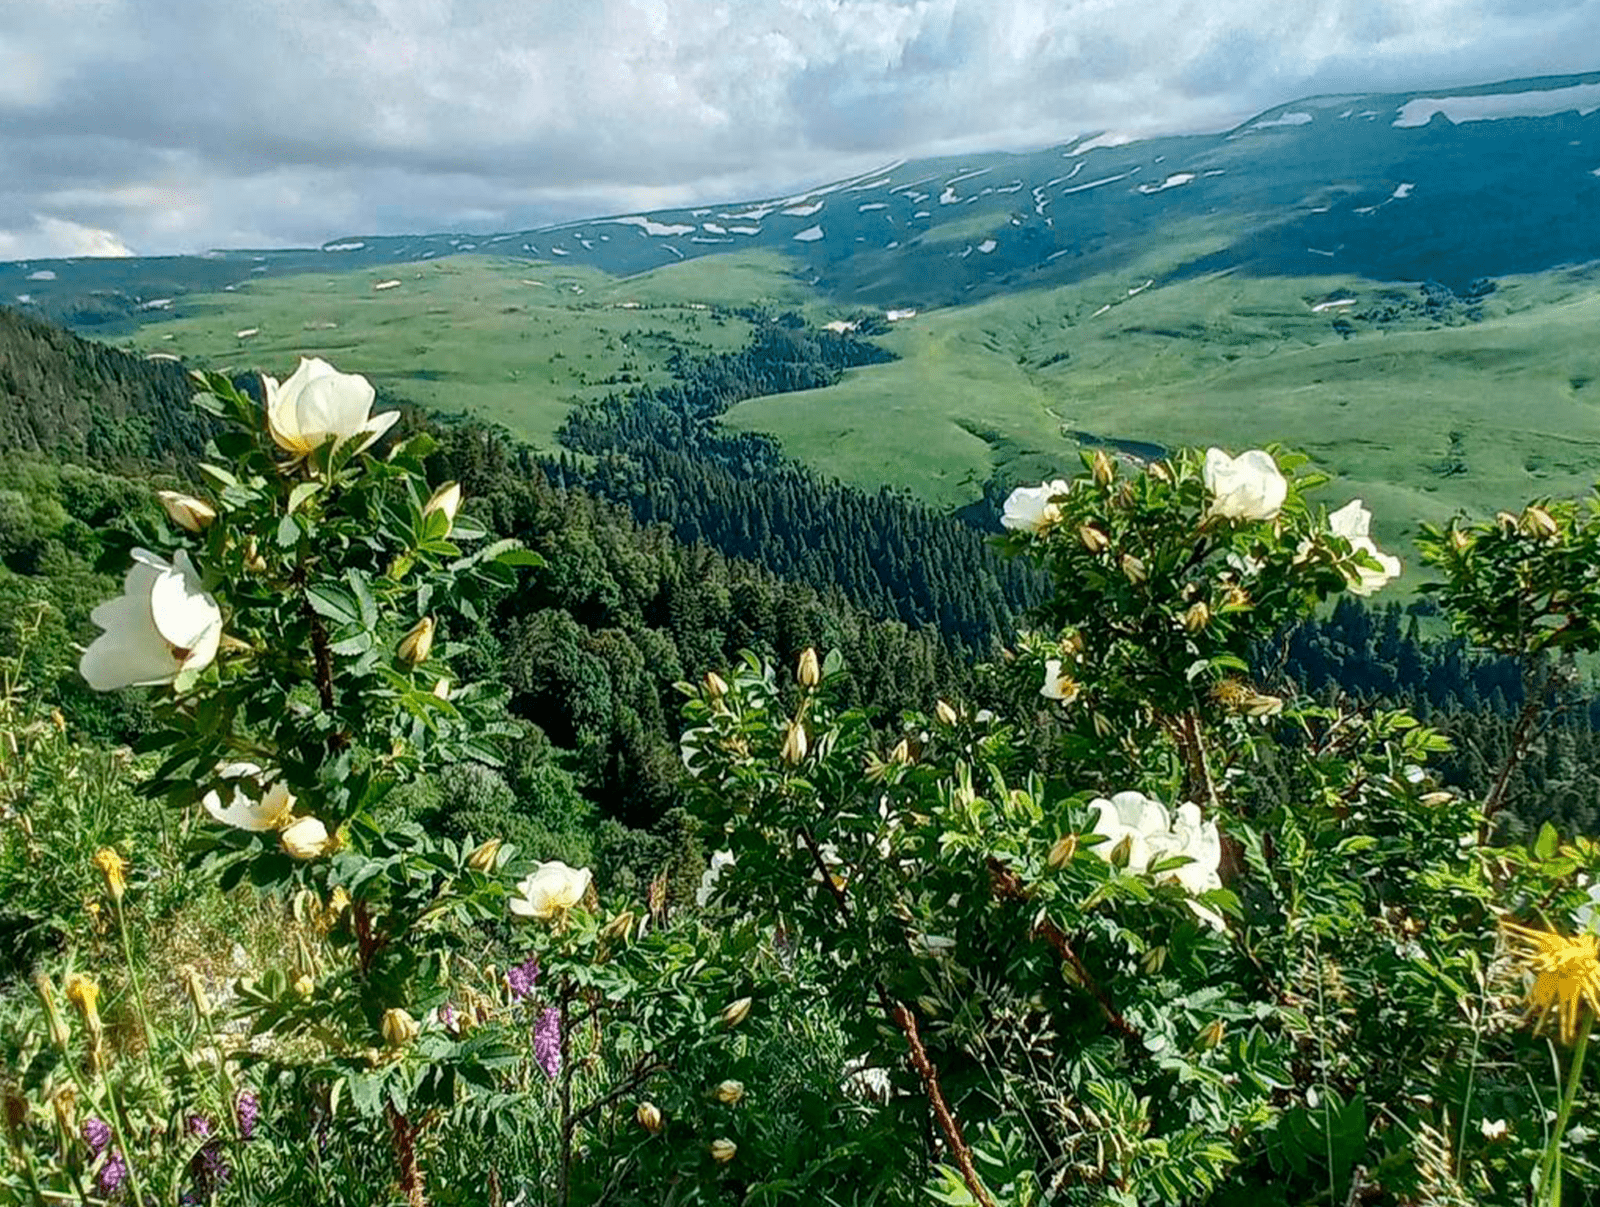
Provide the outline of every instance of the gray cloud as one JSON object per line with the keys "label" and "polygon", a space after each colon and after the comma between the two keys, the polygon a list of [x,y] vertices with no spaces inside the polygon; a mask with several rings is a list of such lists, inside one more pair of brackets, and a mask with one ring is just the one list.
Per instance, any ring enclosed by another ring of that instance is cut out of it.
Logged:
{"label": "gray cloud", "polygon": [[1084,0],[324,0],[40,0],[8,10],[0,56],[0,258],[88,253],[124,245],[144,253],[316,243],[344,233],[505,229],[598,213],[773,193],[900,156],[1046,145],[1095,129],[1141,134],[1223,128],[1261,109],[1313,92],[1428,89],[1600,67],[1600,0]]}

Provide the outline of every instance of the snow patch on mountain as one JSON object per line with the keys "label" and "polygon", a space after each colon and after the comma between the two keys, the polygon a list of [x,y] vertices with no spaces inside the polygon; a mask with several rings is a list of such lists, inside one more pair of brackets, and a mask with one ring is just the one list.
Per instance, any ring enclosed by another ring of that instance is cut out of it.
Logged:
{"label": "snow patch on mountain", "polygon": [[691,234],[696,230],[695,224],[661,223],[647,217],[637,215],[607,220],[613,223],[636,226],[648,235],[661,236],[673,236]]}
{"label": "snow patch on mountain", "polygon": [[1129,171],[1113,176],[1101,178],[1084,184],[1070,187],[1062,190],[1063,196],[1084,191],[1122,180],[1136,173],[1139,169],[1135,167]]}
{"label": "snow patch on mountain", "polygon": [[1411,194],[1415,186],[1413,182],[1405,182],[1398,185],[1391,196],[1391,200],[1405,199]]}
{"label": "snow patch on mountain", "polygon": [[822,225],[814,225],[793,235],[795,241],[809,242],[823,239],[825,234]]}
{"label": "snow patch on mountain", "polygon": [[364,241],[357,240],[351,241],[332,243],[323,246],[322,251],[327,252],[335,252],[354,251],[363,249],[366,245]]}
{"label": "snow patch on mountain", "polygon": [[1600,108],[1600,82],[1552,89],[1470,96],[1419,97],[1405,103],[1392,125],[1398,128],[1425,126],[1436,113],[1442,113],[1451,123],[1521,117],[1544,117],[1575,110],[1583,117]]}
{"label": "snow patch on mountain", "polygon": [[991,238],[983,241],[977,247],[977,251],[982,254],[988,254],[993,252],[997,246],[997,241]]}
{"label": "snow patch on mountain", "polygon": [[871,202],[858,205],[858,212],[865,212],[879,210],[888,208],[888,203],[880,202]]}
{"label": "snow patch on mountain", "polygon": [[1195,173],[1182,172],[1169,175],[1161,184],[1148,184],[1139,186],[1139,192],[1145,194],[1159,193],[1168,189],[1188,184],[1195,179]]}
{"label": "snow patch on mountain", "polygon": [[1261,120],[1252,125],[1247,129],[1256,130],[1284,127],[1293,127],[1312,123],[1314,119],[1310,113],[1299,111],[1285,113],[1275,118]]}
{"label": "snow patch on mountain", "polygon": [[817,200],[813,204],[792,206],[780,211],[783,215],[797,217],[805,217],[813,215],[821,211],[826,203],[822,200]]}
{"label": "snow patch on mountain", "polygon": [[1082,155],[1093,149],[1119,147],[1138,140],[1134,134],[1107,131],[1094,136],[1086,141],[1073,146],[1062,154],[1067,157]]}

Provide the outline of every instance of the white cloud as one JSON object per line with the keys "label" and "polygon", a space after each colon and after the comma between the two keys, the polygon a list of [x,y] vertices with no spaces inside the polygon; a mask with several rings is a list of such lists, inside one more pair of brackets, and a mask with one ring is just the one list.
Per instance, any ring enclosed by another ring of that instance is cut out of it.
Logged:
{"label": "white cloud", "polygon": [[[21,7],[0,41],[0,231],[0,254],[45,255],[49,240],[30,220],[36,212],[115,232],[149,253],[239,244],[317,243],[341,235],[463,226],[478,229],[777,193],[903,156],[1049,145],[1103,129],[1133,135],[1224,127],[1307,93],[1431,89],[1535,74],[1590,70],[1600,37],[1600,2],[1589,0],[1320,0],[1314,6],[1255,0],[869,0],[281,0],[268,4],[217,5],[210,0],[51,0]],[[185,64],[189,83],[174,87],[173,64]]]}
{"label": "white cloud", "polygon": [[[113,232],[50,216],[37,216],[30,227],[14,230],[0,230],[0,258],[13,259],[30,258],[34,259],[82,257],[128,257],[136,254]],[[36,272],[31,279],[52,279]]]}

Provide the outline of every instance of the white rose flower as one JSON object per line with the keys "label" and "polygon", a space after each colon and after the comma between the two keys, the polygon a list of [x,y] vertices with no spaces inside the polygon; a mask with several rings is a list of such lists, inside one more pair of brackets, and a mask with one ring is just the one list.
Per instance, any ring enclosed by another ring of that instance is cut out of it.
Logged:
{"label": "white rose flower", "polygon": [[1207,450],[1204,468],[1204,484],[1213,499],[1209,514],[1229,519],[1250,520],[1271,520],[1277,516],[1287,495],[1287,484],[1271,456],[1263,450],[1250,450],[1235,458],[1216,447]]}
{"label": "white rose flower", "polygon": [[1046,661],[1044,682],[1040,690],[1040,696],[1066,704],[1076,699],[1080,693],[1080,686],[1072,676],[1063,671],[1063,663],[1058,659],[1050,659]]}
{"label": "white rose flower", "polygon": [[708,869],[703,873],[700,884],[695,896],[696,906],[703,908],[707,906],[715,894],[716,885],[724,869],[735,864],[735,858],[731,851],[716,851],[712,855]]}
{"label": "white rose flower", "polygon": [[201,670],[214,659],[222,633],[222,613],[213,597],[201,589],[201,580],[186,552],[178,551],[171,563],[144,549],[134,549],[122,596],[98,605],[90,617],[104,632],[82,653],[79,671],[94,691],[108,691],[131,686],[147,686],[171,683],[183,670]]}
{"label": "white rose flower", "polygon": [[336,448],[352,440],[358,441],[355,452],[365,451],[399,419],[399,411],[370,415],[376,392],[365,377],[341,373],[319,358],[303,358],[295,373],[280,385],[276,379],[262,375],[270,435],[279,446],[296,457],[306,457],[331,439]]}
{"label": "white rose flower", "polygon": [[214,789],[203,795],[201,803],[209,815],[225,825],[252,832],[264,832],[279,828],[289,820],[296,799],[283,781],[269,777],[263,778],[261,767],[249,762],[234,762],[219,766],[218,773],[220,780],[231,782],[230,799],[224,804],[220,791]]}
{"label": "white rose flower", "polygon": [[1052,501],[1053,497],[1068,494],[1070,487],[1068,482],[1059,479],[1042,484],[1038,487],[1019,487],[1012,492],[1003,507],[1002,524],[1007,529],[1025,531],[1036,534],[1060,518],[1059,506]]}
{"label": "white rose flower", "polygon": [[290,823],[280,834],[280,847],[295,860],[306,861],[316,858],[326,850],[330,842],[330,836],[324,824],[315,817],[302,817]]}
{"label": "white rose flower", "polygon": [[1161,857],[1169,844],[1170,816],[1163,804],[1138,792],[1128,791],[1115,794],[1110,800],[1098,798],[1090,802],[1089,808],[1098,813],[1093,832],[1106,836],[1106,841],[1092,848],[1108,861],[1122,843],[1127,839],[1127,871],[1137,874],[1144,873],[1153,859]]}
{"label": "white rose flower", "polygon": [[593,873],[588,869],[574,869],[560,861],[543,862],[516,886],[520,896],[512,897],[507,904],[514,915],[543,920],[554,918],[580,903],[590,887]]}
{"label": "white rose flower", "polygon": [[1376,569],[1363,565],[1350,567],[1346,574],[1353,594],[1365,596],[1373,593],[1401,573],[1402,567],[1398,558],[1380,551],[1369,537],[1371,514],[1357,497],[1329,516],[1329,523],[1332,533],[1348,541],[1354,551],[1368,554],[1376,560],[1381,568]]}

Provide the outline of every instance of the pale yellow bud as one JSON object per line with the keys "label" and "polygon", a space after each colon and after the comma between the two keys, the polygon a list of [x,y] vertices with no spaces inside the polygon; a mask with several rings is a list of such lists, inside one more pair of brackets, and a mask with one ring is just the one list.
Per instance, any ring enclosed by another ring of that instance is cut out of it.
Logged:
{"label": "pale yellow bud", "polygon": [[215,521],[218,513],[210,505],[195,497],[175,491],[163,490],[157,492],[158,500],[171,521],[190,533],[199,533]]}
{"label": "pale yellow bud", "polygon": [[315,990],[315,983],[313,978],[306,974],[300,974],[293,983],[293,988],[296,994],[303,998],[309,998]]}
{"label": "pale yellow bud", "polygon": [[1165,945],[1156,945],[1148,950],[1143,957],[1141,963],[1144,972],[1148,975],[1153,975],[1159,972],[1165,965],[1169,951]]}
{"label": "pale yellow bud", "polygon": [[62,1052],[66,1052],[70,1042],[70,1032],[66,1021],[59,1008],[54,985],[47,975],[41,974],[35,978],[34,985],[46,1019],[47,1029],[52,1043]]}
{"label": "pale yellow bud", "polygon": [[1141,584],[1146,581],[1147,575],[1146,567],[1142,560],[1131,554],[1124,554],[1120,563],[1122,571],[1129,581],[1135,584]]}
{"label": "pale yellow bud", "polygon": [[708,696],[715,701],[721,698],[729,691],[727,682],[718,674],[714,671],[709,671],[703,679],[703,686]]}
{"label": "pale yellow bud", "polygon": [[1119,868],[1126,868],[1131,858],[1132,836],[1127,834],[1113,846],[1108,856],[1108,862]]}
{"label": "pale yellow bud", "polygon": [[1147,469],[1149,476],[1165,484],[1169,484],[1173,481],[1171,472],[1163,461],[1156,461],[1150,463]]}
{"label": "pale yellow bud", "polygon": [[330,837],[323,823],[314,817],[302,817],[294,821],[280,833],[280,845],[282,850],[296,860],[304,861],[313,859],[323,854],[330,844]]}
{"label": "pale yellow bud", "polygon": [[402,1008],[395,1007],[387,1009],[382,1018],[381,1031],[385,1041],[392,1049],[400,1049],[412,1043],[419,1036],[421,1028],[417,1020]]}
{"label": "pale yellow bud", "polygon": [[804,726],[797,721],[790,724],[781,753],[783,760],[792,765],[798,764],[806,757],[808,746]]}
{"label": "pale yellow bud", "polygon": [[723,1138],[719,1138],[711,1143],[709,1150],[714,1160],[721,1164],[725,1164],[733,1160],[737,1151],[737,1146],[733,1141]]}
{"label": "pale yellow bud", "polygon": [[1279,697],[1271,695],[1256,693],[1251,696],[1244,702],[1243,709],[1246,715],[1253,717],[1260,717],[1280,714],[1285,702]]}
{"label": "pale yellow bud", "polygon": [[632,933],[636,918],[633,912],[625,909],[609,920],[600,933],[603,937],[626,942]]}
{"label": "pale yellow bud", "polygon": [[664,1120],[660,1110],[652,1103],[647,1101],[639,1104],[636,1110],[636,1119],[640,1126],[652,1135],[659,1135],[664,1127]]}
{"label": "pale yellow bud", "polygon": [[953,707],[944,700],[939,700],[936,705],[935,714],[938,721],[945,726],[955,726],[958,721],[958,715]]}
{"label": "pale yellow bud", "polygon": [[1192,635],[1200,633],[1208,626],[1211,615],[1208,605],[1202,600],[1194,604],[1185,612],[1182,623],[1185,630]]}
{"label": "pale yellow bud", "polygon": [[423,516],[438,512],[442,513],[447,521],[446,534],[450,531],[462,500],[462,491],[458,482],[450,482],[437,489],[423,507]]}
{"label": "pale yellow bud", "polygon": [[1097,735],[1104,740],[1110,737],[1114,731],[1111,721],[1097,710],[1091,713],[1092,723]]}
{"label": "pale yellow bud", "polygon": [[246,541],[244,563],[247,570],[256,573],[260,573],[266,569],[266,560],[259,552],[258,542],[255,537],[251,537]]}
{"label": "pale yellow bud", "polygon": [[441,701],[448,701],[451,696],[451,686],[449,680],[444,677],[440,677],[436,682],[432,690],[432,694]]}
{"label": "pale yellow bud", "polygon": [[1536,505],[1530,505],[1523,512],[1518,525],[1520,531],[1526,536],[1536,539],[1547,539],[1559,537],[1559,528],[1554,518],[1543,508]]}
{"label": "pale yellow bud", "polygon": [[1109,538],[1100,528],[1091,524],[1083,524],[1077,532],[1081,543],[1091,553],[1098,554],[1106,550],[1109,545]]}
{"label": "pale yellow bud", "polygon": [[895,745],[890,754],[890,761],[900,765],[909,765],[913,760],[912,754],[908,739],[903,738]]}
{"label": "pale yellow bud", "polygon": [[474,871],[486,874],[492,873],[495,869],[498,855],[502,845],[502,838],[491,838],[478,845],[467,857],[467,866]]}
{"label": "pale yellow bud", "polygon": [[1092,458],[1092,473],[1094,481],[1098,486],[1103,487],[1109,486],[1115,477],[1116,469],[1114,462],[1101,450],[1096,449]]}
{"label": "pale yellow bud", "polygon": [[721,1082],[716,1088],[715,1094],[719,1102],[728,1105],[737,1105],[745,1095],[745,1089],[743,1083],[737,1080],[729,1079]]}
{"label": "pale yellow bud", "polygon": [[816,687],[820,680],[820,668],[815,648],[807,647],[799,657],[797,672],[797,678],[801,686],[808,689]]}
{"label": "pale yellow bud", "polygon": [[1047,857],[1047,863],[1052,869],[1060,870],[1070,864],[1075,856],[1079,840],[1077,834],[1069,834],[1059,838],[1052,844]]}
{"label": "pale yellow bud", "polygon": [[96,852],[93,858],[93,864],[102,873],[108,893],[116,904],[122,902],[125,890],[125,862],[117,851],[111,847],[105,847]]}
{"label": "pale yellow bud", "polygon": [[1473,542],[1472,537],[1466,532],[1460,529],[1452,528],[1449,534],[1449,538],[1452,546],[1457,552],[1464,552],[1472,546]]}
{"label": "pale yellow bud", "polygon": [[426,660],[431,652],[435,626],[432,617],[423,617],[408,632],[399,644],[398,653],[401,660],[414,664],[420,663]]}
{"label": "pale yellow bud", "polygon": [[1202,1050],[1210,1050],[1215,1048],[1222,1042],[1226,1030],[1225,1023],[1220,1019],[1215,1019],[1203,1029],[1197,1039],[1197,1047]]}
{"label": "pale yellow bud", "polygon": [[1455,795],[1451,792],[1442,790],[1428,792],[1419,797],[1419,802],[1430,807],[1449,803],[1455,799]]}
{"label": "pale yellow bud", "polygon": [[184,965],[180,971],[185,992],[198,1018],[203,1019],[209,1018],[212,1012],[212,1006],[202,978],[197,969],[190,965]]}
{"label": "pale yellow bud", "polygon": [[727,1005],[720,1013],[721,1021],[730,1028],[737,1026],[747,1018],[752,1006],[752,997],[743,997]]}

